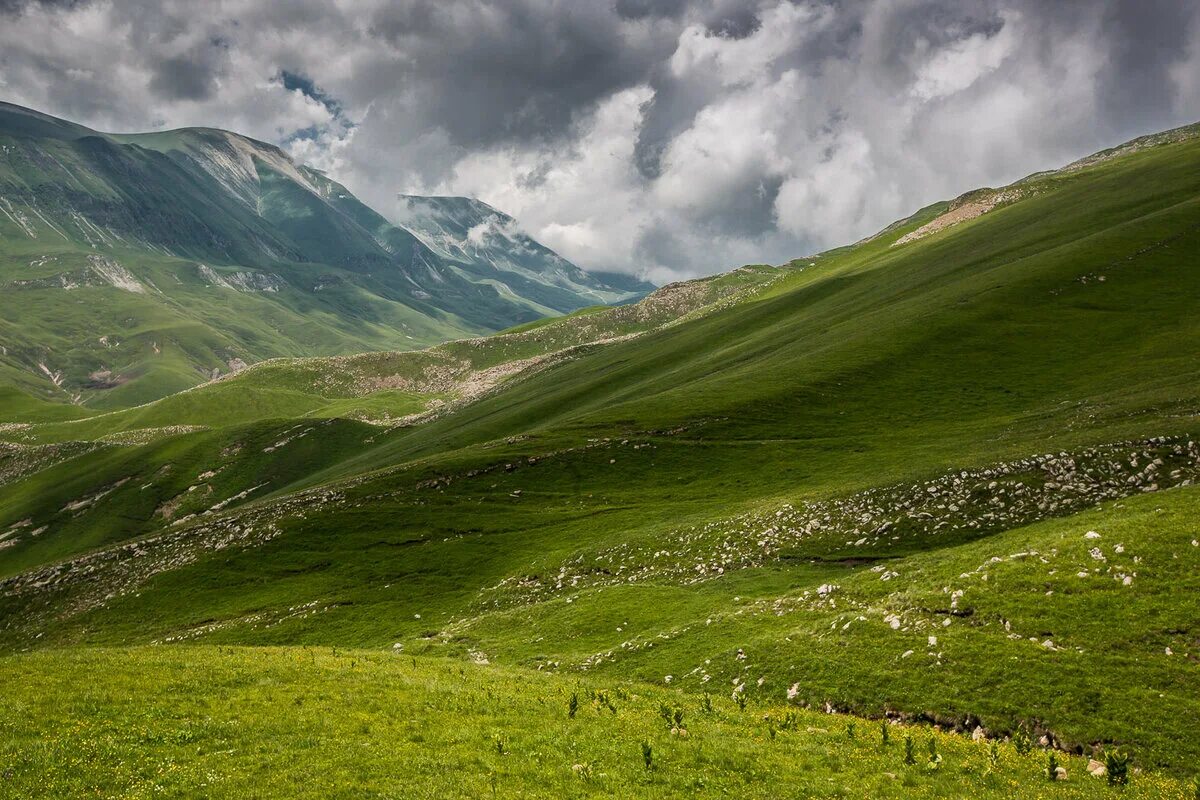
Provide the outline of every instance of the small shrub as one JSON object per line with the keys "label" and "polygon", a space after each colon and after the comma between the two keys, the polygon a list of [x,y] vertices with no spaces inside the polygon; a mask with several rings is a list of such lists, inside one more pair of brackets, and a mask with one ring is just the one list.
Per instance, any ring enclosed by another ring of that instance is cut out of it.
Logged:
{"label": "small shrub", "polygon": [[1105,751],[1104,759],[1107,775],[1107,781],[1110,786],[1127,785],[1129,781],[1129,767],[1132,756],[1119,750]]}
{"label": "small shrub", "polygon": [[1056,781],[1058,777],[1059,762],[1055,751],[1052,749],[1047,752],[1047,757],[1046,775],[1049,781]]}
{"label": "small shrub", "polygon": [[1022,755],[1028,754],[1032,749],[1032,741],[1030,737],[1023,727],[1017,730],[1013,737],[1013,744],[1018,753]]}
{"label": "small shrub", "polygon": [[645,768],[648,771],[653,769],[653,758],[651,745],[644,740],[641,744],[642,755]]}
{"label": "small shrub", "polygon": [[617,708],[605,690],[596,691],[595,702],[599,710],[606,708],[614,715],[617,713]]}
{"label": "small shrub", "polygon": [[682,708],[678,707],[672,707],[662,704],[659,710],[660,717],[664,720],[668,729],[675,733],[685,730],[686,726],[684,723],[684,712]]}
{"label": "small shrub", "polygon": [[496,750],[497,754],[503,756],[506,752],[505,745],[503,741],[500,737],[494,737],[494,746]]}
{"label": "small shrub", "polygon": [[914,750],[914,743],[911,735],[906,735],[904,740],[905,744],[905,755],[904,760],[906,765],[916,765],[916,760]]}
{"label": "small shrub", "polygon": [[578,710],[579,702],[577,693],[573,692],[570,698],[568,706],[568,715],[570,719],[574,719]]}
{"label": "small shrub", "polygon": [[852,721],[848,724],[846,731],[847,738],[852,740],[856,738],[856,723]]}
{"label": "small shrub", "polygon": [[1000,756],[1000,748],[999,744],[996,740],[992,740],[989,744],[988,751],[988,759],[991,766],[994,767],[998,764]]}
{"label": "small shrub", "polygon": [[928,740],[927,744],[928,756],[928,764],[931,769],[936,769],[943,759],[938,752],[936,738],[931,735]]}
{"label": "small shrub", "polygon": [[880,724],[881,744],[885,747],[889,745],[890,741],[890,726],[886,720],[882,720]]}
{"label": "small shrub", "polygon": [[711,695],[706,692],[703,696],[702,702],[702,706],[703,710],[707,713],[712,713],[713,709]]}

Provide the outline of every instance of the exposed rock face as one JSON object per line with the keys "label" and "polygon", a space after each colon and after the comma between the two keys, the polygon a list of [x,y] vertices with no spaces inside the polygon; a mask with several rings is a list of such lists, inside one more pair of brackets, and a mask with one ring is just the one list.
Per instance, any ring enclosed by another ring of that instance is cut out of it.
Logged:
{"label": "exposed rock face", "polygon": [[1010,188],[998,191],[973,192],[957,199],[951,203],[949,210],[917,229],[899,238],[892,246],[902,245],[925,237],[968,220],[981,216],[999,206],[1017,201],[1024,196],[1020,189]]}

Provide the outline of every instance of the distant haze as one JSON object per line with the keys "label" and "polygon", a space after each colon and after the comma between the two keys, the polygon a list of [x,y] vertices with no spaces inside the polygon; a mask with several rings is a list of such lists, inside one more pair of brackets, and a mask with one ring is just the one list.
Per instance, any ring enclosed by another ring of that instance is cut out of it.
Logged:
{"label": "distant haze", "polygon": [[839,3],[768,0],[372,0],[47,2],[0,0],[0,98],[106,130],[125,131],[200,125],[226,128],[280,144],[297,158],[324,170],[387,215],[399,213],[397,194],[468,195],[513,215],[530,235],[585,268],[641,274],[659,282],[724,270],[745,262],[779,262],[862,237],[923,205],[981,185],[998,185],[1144,133],[1200,119],[1200,4],[1186,0],[1004,0],[849,0]]}

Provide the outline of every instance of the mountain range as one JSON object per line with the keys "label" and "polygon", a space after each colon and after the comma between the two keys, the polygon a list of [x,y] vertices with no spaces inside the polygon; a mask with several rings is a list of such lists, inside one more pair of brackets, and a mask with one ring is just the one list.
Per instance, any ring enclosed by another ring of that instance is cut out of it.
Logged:
{"label": "mountain range", "polygon": [[634,299],[653,287],[625,276],[588,274],[521,232],[514,219],[476,200],[452,197],[401,197],[402,225],[389,221],[319,171],[294,163],[280,148],[223,130],[196,128],[144,134],[106,134],[17,106],[0,104],[0,369],[9,381],[36,395],[106,408],[152,400],[265,358],[411,348],[483,333],[588,306]]}

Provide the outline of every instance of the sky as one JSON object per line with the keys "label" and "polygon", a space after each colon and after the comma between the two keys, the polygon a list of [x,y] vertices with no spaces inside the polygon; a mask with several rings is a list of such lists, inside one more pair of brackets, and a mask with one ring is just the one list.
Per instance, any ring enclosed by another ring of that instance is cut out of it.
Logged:
{"label": "sky", "polygon": [[126,132],[199,125],[225,128],[281,145],[299,160],[326,171],[386,216],[398,215],[397,194],[448,194],[474,196],[516,217],[529,234],[584,268],[632,273],[659,282],[719,272],[747,263],[779,263],[862,238],[932,202],[982,186],[998,186],[1146,133],[1200,120],[1200,4],[1191,0],[659,0],[188,0],[0,0],[0,98],[104,130]]}

